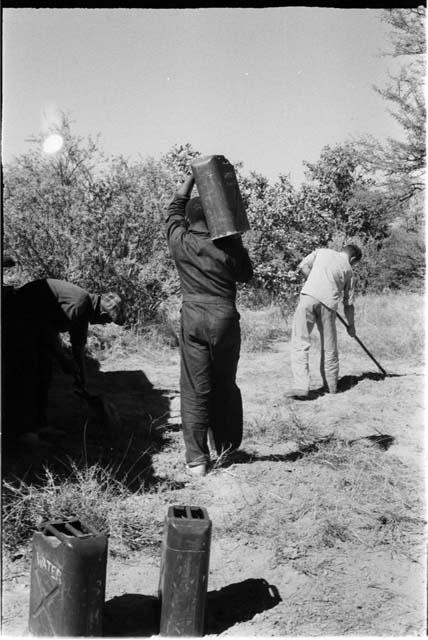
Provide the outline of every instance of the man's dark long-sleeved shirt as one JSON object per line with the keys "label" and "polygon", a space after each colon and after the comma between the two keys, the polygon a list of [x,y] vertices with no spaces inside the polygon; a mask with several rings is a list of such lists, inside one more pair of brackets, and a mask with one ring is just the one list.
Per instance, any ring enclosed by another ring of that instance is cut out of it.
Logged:
{"label": "man's dark long-sleeved shirt", "polygon": [[233,237],[212,241],[208,232],[188,231],[186,225],[184,215],[189,196],[176,195],[168,207],[166,219],[166,229],[169,248],[172,256],[176,262],[181,284],[181,289],[184,301],[188,295],[215,296],[235,300],[236,294],[236,282],[247,282],[253,275],[252,265],[247,252],[243,246],[240,238]]}
{"label": "man's dark long-sleeved shirt", "polygon": [[50,278],[33,281],[17,289],[18,301],[20,308],[20,320],[32,324],[36,323],[47,331],[62,332],[69,332],[72,345],[76,346],[85,344],[87,337],[88,325],[99,302],[99,295],[89,293],[80,287],[65,281]]}

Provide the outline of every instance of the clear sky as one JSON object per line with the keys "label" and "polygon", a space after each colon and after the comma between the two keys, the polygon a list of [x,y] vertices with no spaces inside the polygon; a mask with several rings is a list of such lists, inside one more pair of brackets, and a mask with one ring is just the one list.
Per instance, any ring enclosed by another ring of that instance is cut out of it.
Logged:
{"label": "clear sky", "polygon": [[280,174],[289,174],[297,184],[304,178],[302,160],[316,161],[323,146],[368,133],[382,140],[400,135],[400,129],[388,112],[388,104],[372,89],[372,84],[385,85],[391,59],[377,55],[389,46],[388,27],[380,21],[382,10],[296,7],[269,8],[145,9],[3,9],[3,112],[2,155],[4,163],[30,148],[29,136],[40,133],[59,111],[71,113],[77,135],[101,134],[101,148],[108,154],[122,154],[134,160],[140,155],[158,158],[175,144],[189,143],[204,155],[223,154],[232,162],[243,161],[245,173],[255,169],[273,181]]}

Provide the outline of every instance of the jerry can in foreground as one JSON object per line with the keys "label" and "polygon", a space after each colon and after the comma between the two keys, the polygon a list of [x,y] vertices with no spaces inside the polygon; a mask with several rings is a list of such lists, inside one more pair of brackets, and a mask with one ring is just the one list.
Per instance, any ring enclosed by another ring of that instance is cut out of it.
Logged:
{"label": "jerry can in foreground", "polygon": [[248,231],[250,227],[233,165],[223,155],[213,155],[197,159],[191,163],[192,171],[201,200],[210,234],[213,240]]}
{"label": "jerry can in foreground", "polygon": [[30,596],[29,627],[30,633],[37,636],[101,636],[105,593],[107,554],[107,535],[101,534],[80,520],[43,522],[33,537]]}
{"label": "jerry can in foreground", "polygon": [[190,506],[170,506],[166,515],[163,541],[159,589],[160,611],[160,636],[202,636],[203,632],[209,567],[209,559],[212,525],[205,508]]}

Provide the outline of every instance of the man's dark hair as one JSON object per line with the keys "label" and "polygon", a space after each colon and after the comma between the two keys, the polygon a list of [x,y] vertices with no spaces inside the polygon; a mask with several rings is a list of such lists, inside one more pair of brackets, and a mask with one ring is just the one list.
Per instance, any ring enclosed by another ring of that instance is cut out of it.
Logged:
{"label": "man's dark hair", "polygon": [[185,217],[189,224],[190,225],[194,224],[198,222],[202,221],[206,222],[205,216],[200,197],[193,197],[187,202],[185,210]]}
{"label": "man's dark hair", "polygon": [[347,253],[350,259],[355,257],[356,261],[360,261],[362,257],[362,253],[361,248],[354,244],[348,244],[343,247],[343,251]]}
{"label": "man's dark hair", "polygon": [[101,295],[100,298],[100,311],[108,314],[114,323],[118,324],[123,324],[124,319],[123,308],[123,302],[119,295],[113,292],[109,292]]}

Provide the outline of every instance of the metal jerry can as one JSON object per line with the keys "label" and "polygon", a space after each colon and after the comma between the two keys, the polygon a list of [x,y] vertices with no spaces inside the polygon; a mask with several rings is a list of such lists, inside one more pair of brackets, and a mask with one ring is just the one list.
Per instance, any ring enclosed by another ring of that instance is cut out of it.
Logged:
{"label": "metal jerry can", "polygon": [[190,506],[170,506],[166,515],[163,541],[159,589],[160,611],[160,636],[203,636],[205,608],[208,580],[211,533],[212,525],[205,508]]}
{"label": "metal jerry can", "polygon": [[213,155],[194,160],[191,165],[192,171],[201,200],[210,234],[212,240],[248,231],[250,228],[241,194],[233,165],[223,155]]}
{"label": "metal jerry can", "polygon": [[101,534],[88,525],[78,520],[43,522],[33,537],[30,596],[29,632],[37,636],[101,636],[105,593],[107,554],[107,535]]}

